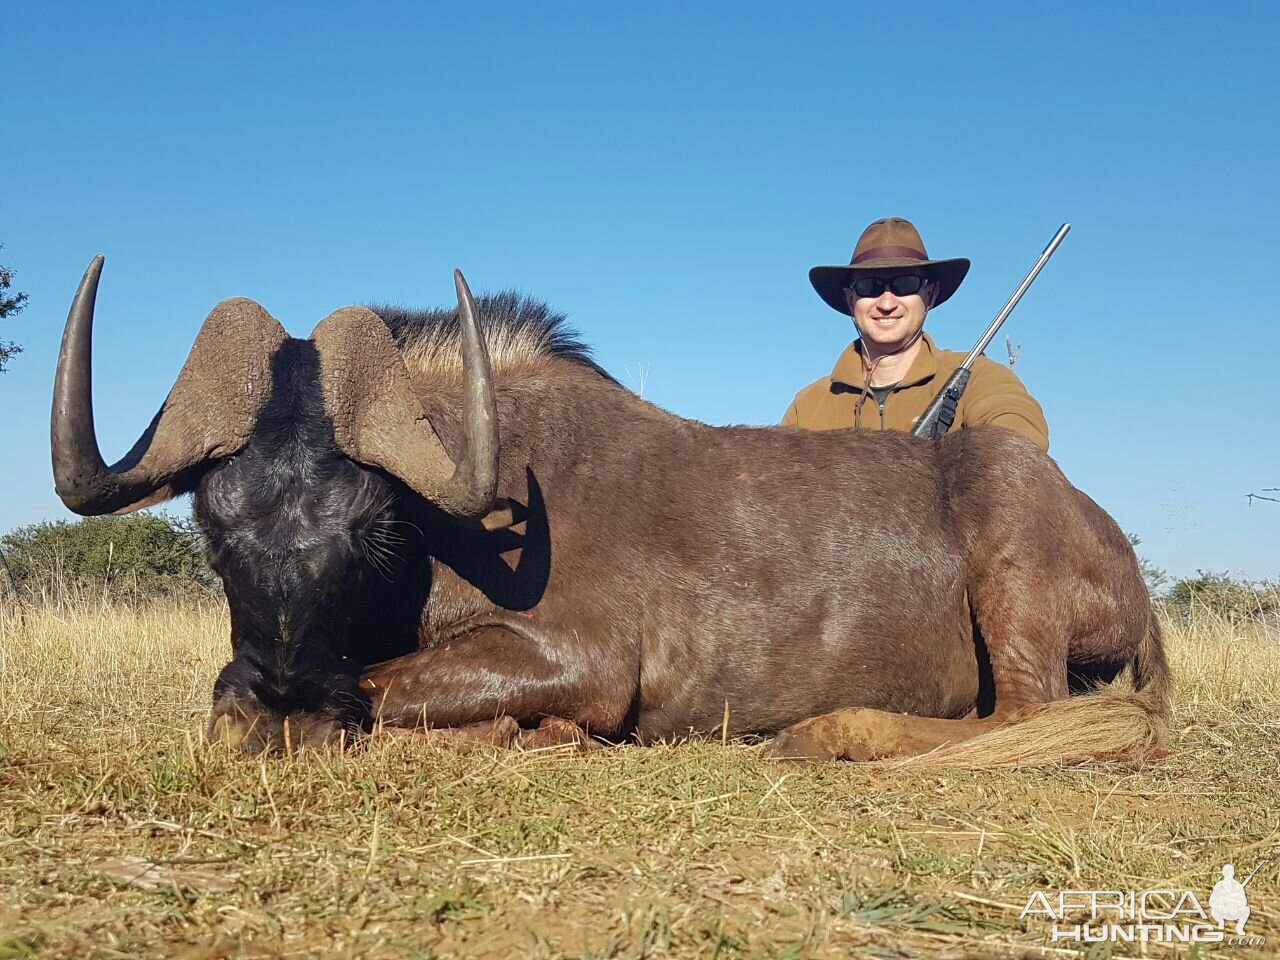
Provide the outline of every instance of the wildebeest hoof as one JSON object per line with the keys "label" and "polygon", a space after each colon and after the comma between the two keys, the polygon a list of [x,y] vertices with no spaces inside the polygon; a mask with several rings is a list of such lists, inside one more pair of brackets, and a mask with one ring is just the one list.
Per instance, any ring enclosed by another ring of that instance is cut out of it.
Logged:
{"label": "wildebeest hoof", "polygon": [[976,719],[956,720],[910,716],[863,708],[846,708],[797,723],[783,730],[771,745],[766,755],[788,759],[844,759],[854,761],[871,761],[920,755],[948,743],[958,742],[991,729],[993,721]]}
{"label": "wildebeest hoof", "polygon": [[766,748],[766,755],[778,759],[835,760],[869,761],[899,755],[904,745],[898,717],[875,710],[854,708],[837,711],[797,723],[784,729]]}
{"label": "wildebeest hoof", "polygon": [[813,721],[805,721],[781,730],[774,739],[765,745],[764,756],[769,759],[779,760],[818,761],[829,761],[837,758],[839,753],[828,739],[823,738],[820,732],[808,727]]}
{"label": "wildebeest hoof", "polygon": [[207,729],[208,740],[246,753],[259,754],[289,755],[297,751],[340,748],[352,744],[357,733],[339,718],[320,714],[297,713],[283,716],[252,706],[229,696],[216,703]]}
{"label": "wildebeest hoof", "polygon": [[566,745],[574,745],[578,752],[586,752],[604,748],[603,744],[593,738],[578,724],[568,719],[557,717],[544,717],[536,729],[520,730],[518,742],[522,749],[536,749]]}

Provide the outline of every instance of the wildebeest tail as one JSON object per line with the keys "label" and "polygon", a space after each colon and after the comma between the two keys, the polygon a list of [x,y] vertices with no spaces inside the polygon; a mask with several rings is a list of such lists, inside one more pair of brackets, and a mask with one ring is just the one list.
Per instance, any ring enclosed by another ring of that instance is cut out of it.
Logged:
{"label": "wildebeest tail", "polygon": [[1131,663],[1132,690],[1125,690],[1113,685],[1098,692],[1074,696],[1033,708],[1014,721],[974,738],[904,761],[904,765],[988,769],[1076,763],[1089,760],[1116,760],[1136,763],[1163,756],[1168,733],[1172,679],[1164,648],[1163,634],[1154,610]]}
{"label": "wildebeest tail", "polygon": [[1163,633],[1157,616],[1153,609],[1149,618],[1148,629],[1140,643],[1132,665],[1133,679],[1136,696],[1145,698],[1151,710],[1167,725],[1170,715],[1170,699],[1172,691],[1172,677],[1164,647]]}

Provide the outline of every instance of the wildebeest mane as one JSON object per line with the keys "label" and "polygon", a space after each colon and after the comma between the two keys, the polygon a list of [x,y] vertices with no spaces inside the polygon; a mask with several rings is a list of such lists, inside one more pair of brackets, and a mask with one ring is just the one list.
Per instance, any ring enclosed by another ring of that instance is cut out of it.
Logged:
{"label": "wildebeest mane", "polygon": [[[614,379],[593,360],[590,349],[568,323],[566,315],[553,309],[543,301],[510,289],[475,297],[477,320],[486,341],[493,370],[498,374],[516,368],[527,367],[549,358],[564,360],[587,368],[610,380]],[[425,372],[462,371],[458,309],[421,309],[389,304],[371,304],[370,308],[383,319],[404,355],[410,368]]]}

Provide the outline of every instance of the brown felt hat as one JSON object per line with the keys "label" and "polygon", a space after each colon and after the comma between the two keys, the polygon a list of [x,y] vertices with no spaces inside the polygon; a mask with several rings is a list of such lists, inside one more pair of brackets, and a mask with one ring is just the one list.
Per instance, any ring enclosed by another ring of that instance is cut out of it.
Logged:
{"label": "brown felt hat", "polygon": [[858,240],[849,265],[815,266],[808,272],[811,284],[824,301],[834,309],[847,316],[850,312],[843,292],[858,275],[878,275],[891,276],[895,273],[922,271],[939,286],[934,306],[946,301],[958,289],[970,266],[970,261],[965,258],[930,260],[917,229],[906,219],[890,217],[876,220],[866,228]]}

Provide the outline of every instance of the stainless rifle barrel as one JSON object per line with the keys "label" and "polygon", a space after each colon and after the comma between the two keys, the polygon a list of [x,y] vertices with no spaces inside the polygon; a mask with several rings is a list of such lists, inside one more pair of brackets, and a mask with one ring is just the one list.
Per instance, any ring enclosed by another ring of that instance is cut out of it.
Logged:
{"label": "stainless rifle barrel", "polygon": [[985,350],[994,336],[1066,236],[1070,229],[1070,223],[1064,223],[1059,228],[1031,269],[1018,286],[961,365],[964,369],[971,369],[973,363]]}

